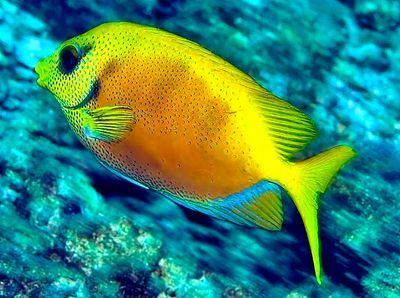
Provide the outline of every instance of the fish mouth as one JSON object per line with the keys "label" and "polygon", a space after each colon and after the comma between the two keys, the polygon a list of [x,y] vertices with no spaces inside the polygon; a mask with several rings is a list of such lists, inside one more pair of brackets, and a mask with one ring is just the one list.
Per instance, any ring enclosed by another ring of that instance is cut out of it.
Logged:
{"label": "fish mouth", "polygon": [[98,80],[93,80],[95,81],[92,81],[90,86],[89,91],[82,101],[75,105],[68,105],[62,104],[63,107],[67,109],[74,110],[84,107],[87,104],[94,98],[97,97],[100,89],[100,84]]}
{"label": "fish mouth", "polygon": [[44,75],[44,70],[42,65],[42,61],[40,61],[35,67],[34,71],[35,71],[38,76],[37,81],[37,83],[40,87],[45,88],[46,88],[46,82],[48,78],[49,77]]}

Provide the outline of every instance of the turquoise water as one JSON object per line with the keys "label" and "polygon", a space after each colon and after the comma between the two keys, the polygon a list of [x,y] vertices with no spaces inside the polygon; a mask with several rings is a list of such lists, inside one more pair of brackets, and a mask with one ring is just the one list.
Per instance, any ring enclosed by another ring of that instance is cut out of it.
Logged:
{"label": "turquoise water", "polygon": [[[0,6],[0,297],[400,297],[400,63],[400,2],[387,0],[375,1],[319,1],[315,0],[299,1],[161,1],[84,1],[70,0],[56,4],[51,1],[17,1],[1,0]],[[60,42],[104,22],[122,20],[157,26],[198,42],[253,76],[262,85],[306,112],[317,124],[321,136],[297,157],[302,159],[338,143],[352,144],[360,155],[343,169],[321,201],[320,219],[325,281],[321,288],[315,281],[308,244],[300,216],[288,197],[284,198],[285,219],[282,231],[278,233],[236,226],[178,206],[154,193],[132,185],[107,172],[79,142],[68,126],[55,99],[47,92],[36,85],[36,75],[33,70],[38,60],[50,54]]]}

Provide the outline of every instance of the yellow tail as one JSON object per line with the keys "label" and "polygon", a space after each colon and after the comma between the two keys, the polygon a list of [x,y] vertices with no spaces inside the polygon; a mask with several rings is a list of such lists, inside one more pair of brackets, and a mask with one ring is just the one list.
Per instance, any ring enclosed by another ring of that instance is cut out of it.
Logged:
{"label": "yellow tail", "polygon": [[305,227],[311,250],[312,257],[314,265],[315,275],[318,283],[322,284],[322,277],[321,252],[319,240],[318,209],[319,198],[321,194],[325,192],[334,176],[344,164],[356,155],[355,151],[351,147],[345,146],[337,146],[306,160],[293,164],[292,175],[284,179],[284,186],[293,200],[302,218]]}

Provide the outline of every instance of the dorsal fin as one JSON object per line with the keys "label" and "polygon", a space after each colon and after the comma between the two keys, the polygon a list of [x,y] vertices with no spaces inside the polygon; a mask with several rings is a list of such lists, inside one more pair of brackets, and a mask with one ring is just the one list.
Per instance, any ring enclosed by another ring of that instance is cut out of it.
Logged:
{"label": "dorsal fin", "polygon": [[264,116],[265,124],[267,125],[269,134],[273,141],[280,155],[288,159],[292,158],[297,153],[306,147],[318,134],[318,133],[313,123],[309,117],[295,107],[273,95],[273,94],[260,88],[260,90],[250,90],[253,94],[254,102],[258,107],[260,112]]}
{"label": "dorsal fin", "polygon": [[212,199],[205,201],[183,198],[169,194],[165,194],[168,198],[177,203],[193,210],[201,212],[219,219],[230,221],[240,225],[245,225],[255,227],[261,227],[268,230],[280,230],[283,222],[283,211],[279,188],[276,184],[263,180],[253,186],[242,191],[223,198]]}

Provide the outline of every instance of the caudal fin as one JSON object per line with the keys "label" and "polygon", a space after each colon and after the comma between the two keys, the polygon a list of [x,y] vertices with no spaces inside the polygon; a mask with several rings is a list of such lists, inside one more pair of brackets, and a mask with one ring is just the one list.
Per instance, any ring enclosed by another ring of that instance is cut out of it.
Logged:
{"label": "caudal fin", "polygon": [[318,283],[321,284],[322,280],[322,268],[320,256],[321,252],[319,240],[318,210],[319,204],[319,196],[324,193],[335,175],[343,165],[356,155],[355,151],[351,147],[345,146],[337,146],[308,159],[294,164],[292,174],[285,182],[285,187],[292,198],[302,218],[305,227],[311,250],[312,257],[314,265],[315,275]]}

